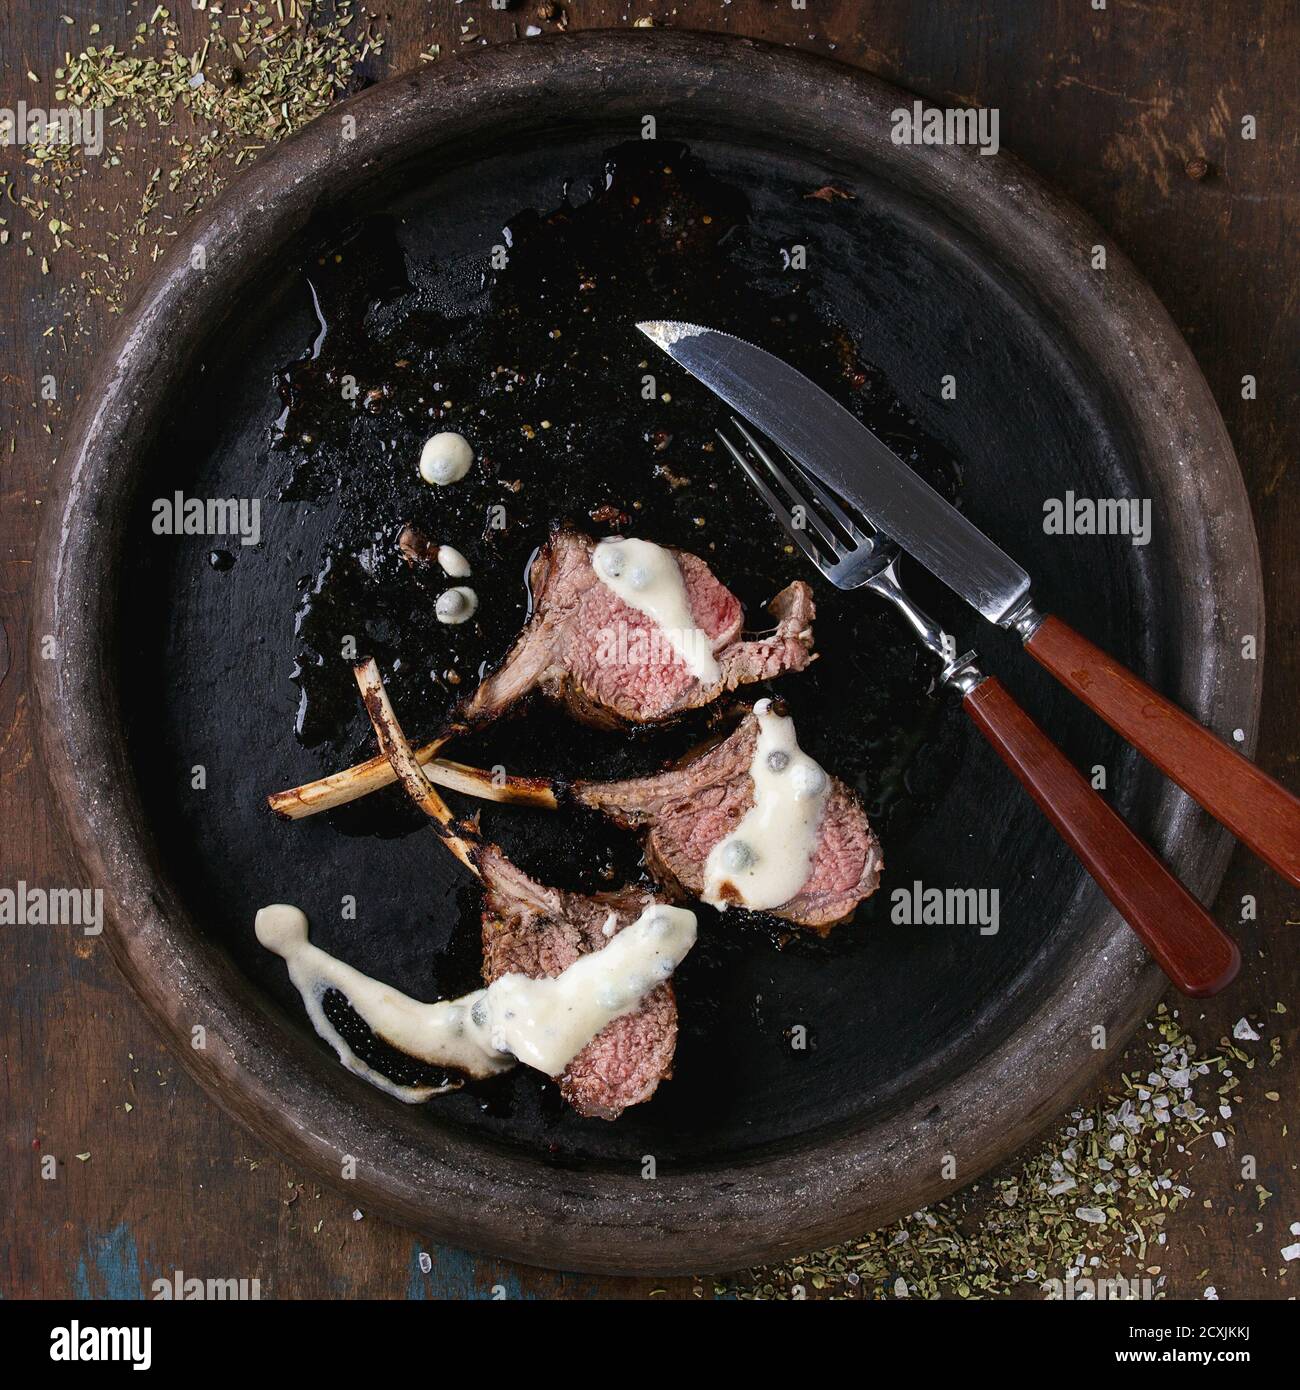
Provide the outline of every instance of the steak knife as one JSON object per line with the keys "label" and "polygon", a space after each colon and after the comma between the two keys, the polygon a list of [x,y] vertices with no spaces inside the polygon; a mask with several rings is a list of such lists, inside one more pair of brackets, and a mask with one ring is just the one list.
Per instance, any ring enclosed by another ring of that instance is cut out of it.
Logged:
{"label": "steak knife", "polygon": [[810,379],[765,350],[729,334],[695,324],[659,320],[637,325],[656,345],[866,517],[991,622],[1016,632],[1032,657],[1292,885],[1300,886],[1300,799],[1059,618],[1036,609],[1027,572],[898,457],[885,443]]}

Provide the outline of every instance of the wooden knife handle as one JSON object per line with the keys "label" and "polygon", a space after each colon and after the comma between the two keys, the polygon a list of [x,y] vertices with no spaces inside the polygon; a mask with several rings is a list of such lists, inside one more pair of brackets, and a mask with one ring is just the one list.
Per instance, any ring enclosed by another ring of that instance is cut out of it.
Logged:
{"label": "wooden knife handle", "polygon": [[1235,750],[1062,621],[1049,615],[1025,644],[1031,655],[1132,745],[1261,858],[1293,884],[1300,887],[1300,800]]}
{"label": "wooden knife handle", "polygon": [[1223,989],[1236,975],[1241,961],[1237,946],[1100,795],[995,678],[985,678],[962,701],[972,719],[1179,990],[1193,997],[1207,997]]}

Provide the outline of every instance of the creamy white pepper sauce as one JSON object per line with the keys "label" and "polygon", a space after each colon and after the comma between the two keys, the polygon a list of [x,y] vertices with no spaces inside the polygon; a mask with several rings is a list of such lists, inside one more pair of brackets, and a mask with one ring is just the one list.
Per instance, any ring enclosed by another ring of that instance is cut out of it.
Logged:
{"label": "creamy white pepper sauce", "polygon": [[559,1076],[570,1061],[613,1020],[637,1008],[644,997],[669,978],[696,940],[696,916],[688,910],[653,904],[600,950],[584,955],[557,976],[535,980],[516,973],[505,974],[486,988],[457,999],[424,1004],[358,971],[309,943],[307,918],[298,908],[280,903],[260,909],[255,920],[258,942],[284,959],[317,1033],[333,1047],[345,1067],[400,1099],[416,1103],[449,1088],[398,1085],[357,1057],[325,1015],[322,999],[327,990],[337,990],[375,1035],[397,1050],[431,1065],[447,1067],[477,1078],[495,1075],[521,1061],[551,1076]]}
{"label": "creamy white pepper sauce", "polygon": [[458,624],[469,620],[477,610],[478,600],[475,590],[466,586],[457,586],[443,592],[435,602],[435,614],[438,621],[444,624]]}
{"label": "creamy white pepper sauce", "polygon": [[471,566],[463,554],[451,546],[443,544],[438,546],[437,553],[437,560],[440,566],[449,577],[456,578],[465,578],[471,575]]}
{"label": "creamy white pepper sauce", "polygon": [[683,576],[671,551],[652,543],[632,538],[614,538],[601,541],[593,549],[592,564],[599,579],[627,605],[650,618],[663,638],[697,680],[704,684],[715,684],[722,676],[707,634],[693,623]]}
{"label": "creamy white pepper sauce", "polygon": [[749,771],[755,800],[733,832],[713,846],[705,862],[703,898],[715,907],[724,908],[731,902],[759,911],[779,907],[793,898],[807,881],[818,844],[821,823],[832,781],[821,767],[799,748],[792,719],[773,713],[770,700],[761,700],[753,707],[760,728]]}
{"label": "creamy white pepper sauce", "polygon": [[473,448],[463,436],[453,431],[444,431],[434,435],[423,446],[418,467],[421,478],[430,485],[443,486],[457,482],[465,477],[474,461]]}

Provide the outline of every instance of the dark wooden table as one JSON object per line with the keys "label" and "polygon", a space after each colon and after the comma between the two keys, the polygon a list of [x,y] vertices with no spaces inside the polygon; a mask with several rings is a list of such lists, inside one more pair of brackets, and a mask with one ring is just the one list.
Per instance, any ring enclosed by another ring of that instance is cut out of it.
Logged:
{"label": "dark wooden table", "polygon": [[[1260,762],[1283,782],[1299,785],[1300,471],[1294,377],[1300,362],[1300,15],[1284,0],[1187,0],[1174,6],[1149,0],[1063,0],[1055,5],[989,0],[979,6],[870,0],[676,0],[567,0],[560,8],[571,28],[618,27],[650,15],[657,24],[748,34],[858,64],[936,103],[999,107],[1002,143],[1071,195],[1117,239],[1152,283],[1195,351],[1228,424],[1249,489],[1263,555],[1269,628]],[[498,1284],[512,1297],[709,1296],[696,1280],[620,1280],[542,1273],[423,1244],[419,1235],[355,1213],[347,1200],[292,1171],[220,1112],[178,1068],[116,973],[102,942],[60,927],[0,927],[4,983],[4,1296],[142,1295],[152,1279],[180,1268],[206,1276],[260,1278],[263,1296],[485,1297]],[[0,249],[0,401],[0,886],[79,884],[34,748],[28,649],[34,547],[70,412],[86,370],[113,323],[97,301],[65,313],[81,292],[68,256],[50,254],[50,232],[8,198],[0,211],[8,235]],[[1210,1211],[1194,1202],[1173,1216],[1164,1264],[1171,1294],[1197,1297],[1208,1281],[1225,1297],[1285,1298],[1278,1253],[1300,1211],[1300,1181],[1285,1122],[1295,1125],[1298,1069],[1291,1059],[1275,1070],[1279,1103],[1238,1119],[1239,1148],[1256,1154],[1261,1181],[1277,1195],[1263,1210],[1226,1180]],[[1300,959],[1294,947],[1298,897],[1239,850],[1215,909],[1220,921],[1236,922],[1243,894],[1257,897],[1258,919],[1237,928],[1246,966],[1228,999],[1183,1011],[1190,1029],[1212,1043],[1239,1017],[1289,1005],[1274,1029],[1295,1052]],[[0,105],[52,100],[46,78],[68,50],[130,34],[154,1],[64,0],[11,9],[0,45]],[[507,41],[537,21],[531,1],[500,11],[484,0],[382,0],[375,8],[386,46],[362,66],[368,80],[413,67],[438,44],[443,60],[471,43]],[[147,138],[135,160],[85,179],[75,195],[114,225],[117,199],[138,188],[152,166]],[[0,151],[14,197],[30,186],[18,150]],[[203,32],[206,16],[172,0],[183,36]],[[58,1157],[57,1178],[41,1179],[41,1154]],[[1242,398],[1245,375],[1257,379],[1256,399]],[[1242,138],[1244,116],[1255,117],[1255,139]]]}

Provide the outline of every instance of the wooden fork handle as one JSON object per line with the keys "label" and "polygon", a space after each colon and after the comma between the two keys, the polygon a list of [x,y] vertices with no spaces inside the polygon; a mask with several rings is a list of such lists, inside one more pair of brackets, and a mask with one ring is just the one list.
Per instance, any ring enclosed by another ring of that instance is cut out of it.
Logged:
{"label": "wooden fork handle", "polygon": [[1031,655],[1132,745],[1276,871],[1300,887],[1300,801],[1272,778],[1061,620],[1048,615],[1025,644]]}
{"label": "wooden fork handle", "polygon": [[964,708],[1177,988],[1188,996],[1205,997],[1221,991],[1237,974],[1241,955],[1232,941],[1019,705],[995,677],[987,677],[964,696]]}

